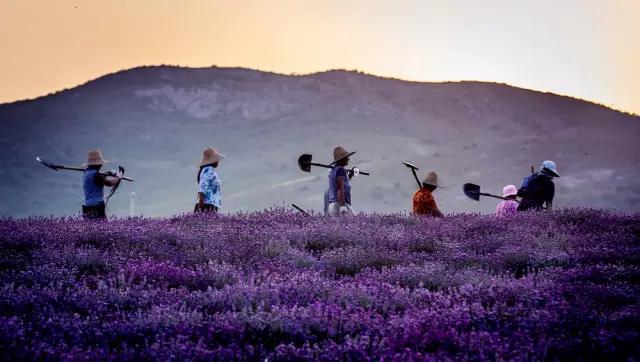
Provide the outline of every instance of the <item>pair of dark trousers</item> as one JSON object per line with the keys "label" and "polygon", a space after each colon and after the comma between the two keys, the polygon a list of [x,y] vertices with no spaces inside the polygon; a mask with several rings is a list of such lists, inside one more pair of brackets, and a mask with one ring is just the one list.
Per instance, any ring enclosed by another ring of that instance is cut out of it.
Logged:
{"label": "pair of dark trousers", "polygon": [[201,212],[210,212],[217,213],[218,209],[217,207],[211,204],[204,204],[202,208],[200,208],[199,204],[196,204],[194,208],[194,212],[196,213]]}
{"label": "pair of dark trousers", "polygon": [[106,204],[99,204],[92,206],[87,206],[83,205],[82,210],[83,218],[86,220],[94,220],[107,219],[106,210]]}

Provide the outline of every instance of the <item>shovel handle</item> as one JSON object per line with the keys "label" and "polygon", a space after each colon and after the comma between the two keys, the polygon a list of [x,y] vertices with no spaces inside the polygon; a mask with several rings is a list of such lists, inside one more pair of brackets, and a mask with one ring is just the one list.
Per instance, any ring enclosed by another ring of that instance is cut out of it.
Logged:
{"label": "shovel handle", "polygon": [[[312,162],[310,163],[303,163],[313,166],[323,167],[325,168],[332,169],[333,167],[333,166],[322,164],[316,163],[312,163]],[[370,174],[370,173],[362,171],[359,171],[359,174],[369,176]],[[352,168],[353,169],[348,169],[351,171],[354,169]]]}
{"label": "shovel handle", "polygon": [[312,166],[315,166],[327,168],[330,169],[334,167],[332,166],[326,165],[317,163],[304,163]]}
{"label": "shovel handle", "polygon": [[500,199],[503,200],[507,200],[516,201],[518,203],[520,202],[517,200],[508,199],[504,197],[499,196],[487,193],[483,193],[481,192],[477,195],[484,196]]}
{"label": "shovel handle", "polygon": [[64,166],[54,165],[56,171],[59,169],[64,170],[81,171],[83,171],[87,168],[82,167]]}
{"label": "shovel handle", "polygon": [[293,207],[304,215],[306,216],[310,216],[310,214],[294,203],[291,203],[292,207]]}
{"label": "shovel handle", "polygon": [[[123,176],[124,177],[121,177],[122,180],[127,181],[133,182],[134,180],[131,178]],[[110,176],[112,175],[107,175]]]}
{"label": "shovel handle", "polygon": [[418,177],[415,169],[413,168],[411,168],[413,175],[418,185],[418,188],[421,189],[422,189],[423,186],[422,185]]}
{"label": "shovel handle", "polygon": [[[81,167],[70,166],[60,165],[55,165],[47,163],[42,163],[46,166],[56,171],[60,170],[81,171],[85,171],[86,169],[87,168]],[[116,176],[110,172],[100,172],[98,173],[104,176],[112,176],[110,177]],[[135,180],[134,179],[127,177],[123,177],[120,179],[127,181],[132,182]],[[43,162],[39,159],[38,157],[38,161]]]}

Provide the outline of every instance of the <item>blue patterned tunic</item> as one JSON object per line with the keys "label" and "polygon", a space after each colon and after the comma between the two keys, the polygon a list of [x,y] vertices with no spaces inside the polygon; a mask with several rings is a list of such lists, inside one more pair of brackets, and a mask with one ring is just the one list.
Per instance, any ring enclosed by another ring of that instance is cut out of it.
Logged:
{"label": "blue patterned tunic", "polygon": [[222,207],[221,206],[221,181],[217,174],[215,170],[212,166],[204,166],[200,171],[200,179],[198,187],[198,193],[204,193],[204,203],[207,204],[213,205],[218,208]]}

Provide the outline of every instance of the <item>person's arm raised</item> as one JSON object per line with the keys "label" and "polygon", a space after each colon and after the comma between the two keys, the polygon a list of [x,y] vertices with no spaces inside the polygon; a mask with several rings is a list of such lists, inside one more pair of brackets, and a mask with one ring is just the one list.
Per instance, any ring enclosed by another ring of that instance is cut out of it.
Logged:
{"label": "person's arm raised", "polygon": [[109,187],[113,187],[117,185],[121,180],[123,176],[123,169],[121,168],[116,174],[115,176],[103,176],[103,184]]}

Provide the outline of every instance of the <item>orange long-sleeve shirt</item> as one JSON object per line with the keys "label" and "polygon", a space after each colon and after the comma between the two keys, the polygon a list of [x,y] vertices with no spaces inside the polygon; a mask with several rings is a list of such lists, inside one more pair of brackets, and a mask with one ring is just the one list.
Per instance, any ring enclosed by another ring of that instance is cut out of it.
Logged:
{"label": "orange long-sleeve shirt", "polygon": [[420,189],[414,193],[413,200],[413,214],[418,215],[429,215],[437,217],[441,217],[442,215],[436,204],[435,200],[433,196],[432,191],[425,189]]}

